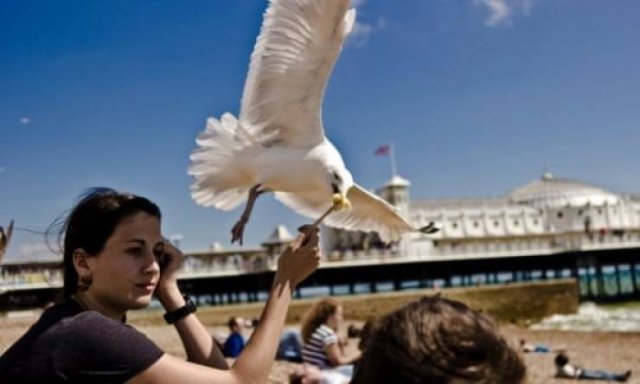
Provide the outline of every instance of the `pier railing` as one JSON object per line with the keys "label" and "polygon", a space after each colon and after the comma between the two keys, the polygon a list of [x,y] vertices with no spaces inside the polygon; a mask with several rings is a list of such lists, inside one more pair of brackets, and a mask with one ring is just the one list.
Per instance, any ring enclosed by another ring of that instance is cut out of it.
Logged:
{"label": "pier railing", "polygon": [[[434,240],[426,251],[409,251],[401,252],[396,248],[332,251],[326,255],[320,268],[337,268],[345,266],[388,264],[455,260],[544,255],[566,252],[572,252],[632,248],[640,248],[640,230],[586,234],[582,232],[503,238],[451,238]],[[236,252],[210,252],[188,253],[186,261],[180,274],[180,279],[193,279],[240,275],[275,270],[277,263],[277,253],[270,253],[265,249],[249,249]],[[14,264],[9,267],[2,265],[0,272],[0,294],[12,290],[24,290],[46,288],[58,288],[62,286],[62,269],[49,266],[38,266],[30,263],[28,267],[22,268]]]}

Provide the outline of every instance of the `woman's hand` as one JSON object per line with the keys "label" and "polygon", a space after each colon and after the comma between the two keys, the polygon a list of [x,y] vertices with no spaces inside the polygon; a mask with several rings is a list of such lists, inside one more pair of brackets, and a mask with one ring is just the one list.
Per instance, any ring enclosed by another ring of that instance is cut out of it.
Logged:
{"label": "woman's hand", "polygon": [[302,281],[317,269],[320,260],[318,228],[314,227],[305,227],[302,232],[283,252],[278,260],[278,266],[275,278],[275,282],[282,281],[289,281],[293,289]]}
{"label": "woman's hand", "polygon": [[182,297],[177,284],[177,278],[178,272],[182,265],[185,258],[181,251],[177,248],[169,241],[165,239],[163,254],[158,261],[160,265],[160,278],[155,293],[165,309],[170,310],[176,305],[181,306]]}

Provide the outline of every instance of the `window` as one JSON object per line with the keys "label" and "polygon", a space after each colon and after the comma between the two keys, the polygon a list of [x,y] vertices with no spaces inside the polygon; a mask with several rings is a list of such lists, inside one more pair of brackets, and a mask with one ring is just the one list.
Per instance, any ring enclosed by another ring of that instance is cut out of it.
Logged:
{"label": "window", "polygon": [[563,219],[563,212],[557,212],[557,218],[561,219],[562,217]]}
{"label": "window", "polygon": [[519,226],[519,222],[518,220],[514,220],[513,224],[516,228],[517,227]]}

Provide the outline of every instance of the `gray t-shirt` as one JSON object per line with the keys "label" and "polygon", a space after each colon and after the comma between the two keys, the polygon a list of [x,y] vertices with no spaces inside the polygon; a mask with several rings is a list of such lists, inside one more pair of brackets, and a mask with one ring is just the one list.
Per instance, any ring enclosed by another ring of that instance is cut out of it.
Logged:
{"label": "gray t-shirt", "polygon": [[0,358],[0,383],[123,383],[150,366],[163,355],[163,351],[143,334],[124,323],[105,316],[95,311],[84,311],[74,300],[68,300],[45,311],[38,321],[8,350]]}

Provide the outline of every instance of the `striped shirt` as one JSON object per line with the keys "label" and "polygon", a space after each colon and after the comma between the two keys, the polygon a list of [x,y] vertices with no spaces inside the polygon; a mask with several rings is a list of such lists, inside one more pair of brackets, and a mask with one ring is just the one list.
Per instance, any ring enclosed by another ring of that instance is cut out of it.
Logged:
{"label": "striped shirt", "polygon": [[302,352],[303,361],[322,369],[332,368],[331,363],[326,352],[326,347],[339,341],[336,334],[329,326],[323,324],[314,331],[308,341],[305,341]]}

